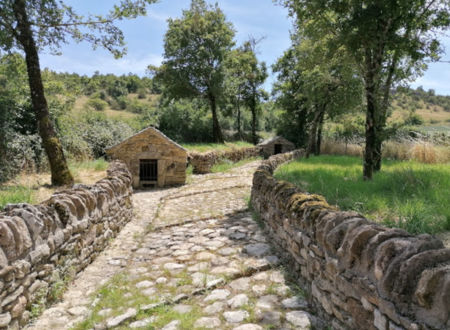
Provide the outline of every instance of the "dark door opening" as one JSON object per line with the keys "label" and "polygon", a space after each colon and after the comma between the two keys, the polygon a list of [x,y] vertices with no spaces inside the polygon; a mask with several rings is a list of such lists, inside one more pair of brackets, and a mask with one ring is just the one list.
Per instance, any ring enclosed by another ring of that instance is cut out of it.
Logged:
{"label": "dark door opening", "polygon": [[274,154],[278,154],[282,153],[282,145],[280,144],[275,144],[274,147]]}
{"label": "dark door opening", "polygon": [[140,171],[139,173],[140,181],[151,181],[156,182],[158,178],[158,171],[157,160],[153,159],[141,159],[140,162]]}

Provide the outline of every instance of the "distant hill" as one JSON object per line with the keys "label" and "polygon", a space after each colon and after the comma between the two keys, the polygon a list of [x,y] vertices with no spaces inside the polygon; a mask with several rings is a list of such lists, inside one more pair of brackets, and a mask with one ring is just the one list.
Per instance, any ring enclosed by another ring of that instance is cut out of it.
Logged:
{"label": "distant hill", "polygon": [[409,119],[411,125],[418,126],[429,132],[438,131],[450,131],[450,96],[436,95],[434,90],[425,91],[421,86],[416,89],[400,87],[394,92],[392,105],[393,109],[393,113],[390,120],[395,121],[408,121]]}

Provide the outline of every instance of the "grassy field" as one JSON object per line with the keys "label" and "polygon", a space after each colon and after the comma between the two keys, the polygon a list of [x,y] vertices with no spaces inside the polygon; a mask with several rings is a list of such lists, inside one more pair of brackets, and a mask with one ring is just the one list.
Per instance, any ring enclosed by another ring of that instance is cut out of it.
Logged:
{"label": "grassy field", "polygon": [[[32,173],[34,174],[25,173],[0,186],[0,210],[7,204],[12,203],[28,203],[35,204],[43,201],[49,198],[55,191],[55,187],[51,187],[50,173]],[[109,163],[102,159],[80,162],[69,162],[69,167],[74,177],[76,183],[92,184],[106,176],[106,170]]]}
{"label": "grassy field", "polygon": [[226,142],[225,144],[211,143],[188,143],[182,144],[183,147],[189,151],[204,152],[215,150],[221,151],[226,150],[230,150],[234,148],[253,147],[253,144],[247,142],[241,141],[238,141],[234,142]]}
{"label": "grassy field", "polygon": [[329,203],[339,206],[343,210],[355,210],[375,221],[383,223],[389,226],[402,228],[412,233],[429,233],[433,234],[450,230],[450,210],[449,206],[450,196],[450,166],[446,164],[425,164],[409,161],[384,161],[381,172],[375,175],[373,181],[368,182],[362,181],[362,161],[359,157],[337,156],[319,156],[286,164],[280,167],[274,175],[279,179],[289,181],[297,185],[303,190],[325,196]]}

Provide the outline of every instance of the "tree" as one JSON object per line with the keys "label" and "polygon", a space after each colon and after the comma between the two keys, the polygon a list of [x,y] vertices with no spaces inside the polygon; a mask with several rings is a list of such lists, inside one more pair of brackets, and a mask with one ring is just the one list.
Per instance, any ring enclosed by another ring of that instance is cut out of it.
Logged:
{"label": "tree", "polygon": [[318,1],[298,0],[281,0],[297,18],[298,25],[304,27],[308,35],[312,37],[322,34],[331,34],[335,36],[330,44],[332,48],[344,47],[352,57],[364,81],[366,105],[366,144],[364,158],[363,175],[364,179],[371,179],[374,171],[381,169],[381,150],[390,100],[390,92],[395,84],[405,79],[421,73],[426,67],[426,59],[439,59],[440,44],[437,38],[437,32],[448,27],[450,23],[449,0],[345,0],[341,1],[331,0]]}
{"label": "tree", "polygon": [[320,148],[323,124],[326,116],[333,118],[355,109],[362,103],[362,86],[353,66],[346,52],[341,49],[331,50],[327,49],[328,39],[333,38],[330,34],[319,40],[309,38],[299,31],[291,36],[292,46],[277,63],[274,67],[274,71],[279,72],[278,79],[275,90],[280,96],[283,104],[299,115],[302,128],[304,132],[308,131],[308,136],[303,137],[306,149],[307,158],[311,153],[320,154]]}
{"label": "tree", "polygon": [[164,93],[175,99],[186,98],[205,98],[209,103],[213,121],[213,140],[222,144],[224,140],[219,123],[217,107],[219,99],[223,96],[224,74],[224,65],[225,59],[234,45],[234,31],[231,23],[227,22],[225,16],[218,6],[208,6],[204,0],[193,0],[189,10],[184,10],[181,19],[168,19],[168,30],[165,35],[164,48],[164,60],[160,68],[149,67],[155,74],[155,79],[164,85]]}
{"label": "tree", "polygon": [[241,104],[246,105],[251,112],[252,118],[251,122],[252,140],[254,144],[258,144],[258,138],[256,133],[257,127],[257,116],[259,105],[262,99],[267,98],[266,93],[261,87],[268,76],[266,64],[263,62],[259,63],[255,53],[256,46],[259,41],[253,38],[249,38],[240,48],[234,49],[228,57],[226,64],[227,70],[227,80],[231,96],[232,102],[236,104],[237,114],[237,127],[239,136],[241,136]]}
{"label": "tree", "polygon": [[54,51],[71,36],[76,42],[85,41],[92,43],[94,47],[102,46],[109,50],[118,58],[125,52],[123,34],[113,23],[119,19],[145,14],[146,5],[156,0],[122,0],[119,5],[116,5],[106,17],[96,16],[90,16],[86,18],[76,14],[72,8],[59,1],[53,0],[40,1],[36,0],[3,0],[0,5],[0,50],[7,51],[18,49],[24,52],[26,61],[32,107],[35,114],[41,140],[49,161],[51,172],[51,181],[53,185],[68,185],[73,183],[73,178],[68,167],[61,143],[52,124],[44,91],[39,59],[38,51],[46,47]]}

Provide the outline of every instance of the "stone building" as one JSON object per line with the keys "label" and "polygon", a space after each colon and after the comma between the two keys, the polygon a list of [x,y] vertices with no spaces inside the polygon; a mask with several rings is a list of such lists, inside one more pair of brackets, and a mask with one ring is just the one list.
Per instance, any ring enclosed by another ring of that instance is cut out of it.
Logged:
{"label": "stone building", "polygon": [[276,137],[271,138],[262,142],[257,146],[261,148],[262,155],[266,158],[270,157],[272,155],[283,153],[291,151],[295,149],[295,145],[291,142],[284,138],[280,136],[276,136]]}
{"label": "stone building", "polygon": [[120,143],[106,150],[107,155],[113,159],[119,159],[126,163],[133,177],[133,188],[139,188],[160,187],[174,185],[184,184],[186,179],[187,155],[187,150],[182,147],[155,128],[149,127],[134,135]]}

